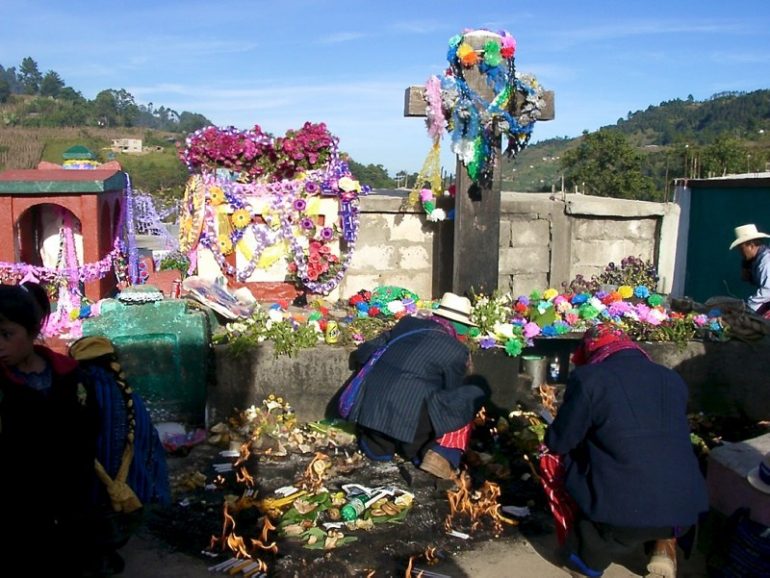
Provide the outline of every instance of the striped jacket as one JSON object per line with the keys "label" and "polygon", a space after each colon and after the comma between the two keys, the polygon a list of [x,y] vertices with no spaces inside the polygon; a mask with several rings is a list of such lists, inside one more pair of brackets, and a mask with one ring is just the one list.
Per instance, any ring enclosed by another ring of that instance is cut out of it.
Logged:
{"label": "striped jacket", "polygon": [[446,332],[441,325],[429,319],[406,317],[399,321],[393,329],[361,345],[354,354],[358,362],[364,364],[373,351],[399,335],[416,330],[421,331],[400,339],[386,350],[364,380],[362,399],[353,417],[357,423],[406,443],[413,442],[422,406],[426,404],[436,437],[462,427],[472,420],[484,397],[484,391],[477,386],[464,384],[469,354],[468,348]]}

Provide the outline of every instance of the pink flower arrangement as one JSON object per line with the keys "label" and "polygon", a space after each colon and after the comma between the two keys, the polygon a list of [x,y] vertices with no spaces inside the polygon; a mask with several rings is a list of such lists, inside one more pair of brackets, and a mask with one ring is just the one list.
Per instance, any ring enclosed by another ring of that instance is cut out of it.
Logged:
{"label": "pink flower arrangement", "polygon": [[292,178],[304,171],[324,168],[328,163],[338,141],[328,130],[324,123],[315,124],[307,122],[298,130],[288,130],[284,137],[274,138],[256,125],[251,130],[241,131],[233,127],[222,128],[211,126],[199,130],[188,136],[185,148],[179,151],[179,156],[190,172],[211,171],[221,168],[231,170],[242,178],[275,182]]}

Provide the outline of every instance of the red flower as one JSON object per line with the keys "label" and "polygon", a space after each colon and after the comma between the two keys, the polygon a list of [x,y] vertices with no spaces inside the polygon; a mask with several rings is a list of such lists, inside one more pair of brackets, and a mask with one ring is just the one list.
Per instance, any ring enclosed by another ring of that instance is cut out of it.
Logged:
{"label": "red flower", "polygon": [[380,314],[380,310],[377,306],[373,306],[368,309],[368,316],[371,317],[375,317]]}
{"label": "red flower", "polygon": [[364,299],[360,293],[357,293],[349,298],[348,303],[353,306],[354,306],[364,301]]}

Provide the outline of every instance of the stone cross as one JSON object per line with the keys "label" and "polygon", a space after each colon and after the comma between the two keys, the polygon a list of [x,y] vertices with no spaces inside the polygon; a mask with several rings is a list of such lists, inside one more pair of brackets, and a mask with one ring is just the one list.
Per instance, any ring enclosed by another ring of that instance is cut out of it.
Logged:
{"label": "stone cross", "polygon": [[[446,255],[439,254],[439,263],[445,263],[446,274],[438,267],[438,285],[434,284],[434,292],[443,293],[446,289],[463,296],[472,293],[490,295],[498,288],[500,211],[501,199],[501,136],[493,143],[495,162],[491,181],[474,183],[470,178],[462,161],[458,158],[456,164],[456,185],[455,212],[452,243],[440,242],[439,253],[451,251],[452,256],[451,265],[447,262]],[[426,104],[423,97],[425,87],[413,86],[406,89],[404,117],[426,117]],[[475,67],[465,72],[465,80],[470,88],[488,100],[494,97],[482,74]],[[480,31],[464,38],[475,50],[480,50],[488,39],[500,38],[496,33]],[[555,116],[553,91],[545,91],[546,106],[539,120],[552,120]],[[522,105],[524,97],[520,95],[513,104],[514,112]],[[451,286],[446,282],[451,270]]]}

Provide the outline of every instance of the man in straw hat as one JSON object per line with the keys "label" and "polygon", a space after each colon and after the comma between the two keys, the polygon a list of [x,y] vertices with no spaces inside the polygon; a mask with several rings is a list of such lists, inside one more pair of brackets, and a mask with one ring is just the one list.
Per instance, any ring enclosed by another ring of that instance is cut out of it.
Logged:
{"label": "man in straw hat", "polygon": [[[359,447],[368,458],[378,461],[389,461],[398,453],[421,469],[439,478],[450,479],[454,477],[469,439],[471,423],[486,394],[483,388],[467,382],[466,375],[470,367],[470,354],[461,337],[475,324],[471,319],[472,307],[468,298],[446,292],[430,318],[405,316],[392,329],[361,345],[354,354],[359,363],[369,365],[358,399],[347,418],[359,425]],[[374,355],[376,360],[374,364],[367,363]]]}
{"label": "man in straw hat", "polygon": [[735,239],[730,246],[731,250],[737,247],[742,255],[742,279],[750,283],[757,288],[754,294],[747,299],[747,303],[750,308],[761,315],[768,317],[770,313],[770,249],[761,240],[770,236],[758,230],[755,224],[747,224],[734,228]]}

